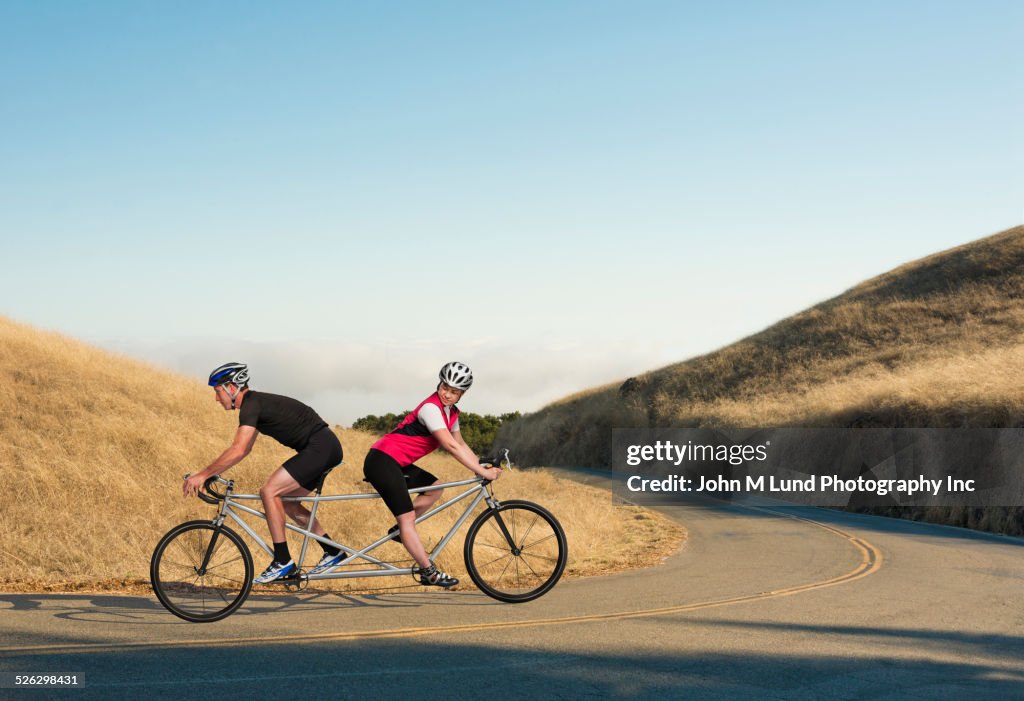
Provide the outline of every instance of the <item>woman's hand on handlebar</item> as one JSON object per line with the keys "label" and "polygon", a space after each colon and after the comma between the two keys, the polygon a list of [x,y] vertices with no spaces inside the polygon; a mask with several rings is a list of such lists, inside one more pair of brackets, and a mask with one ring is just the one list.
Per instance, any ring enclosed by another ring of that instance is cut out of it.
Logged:
{"label": "woman's hand on handlebar", "polygon": [[487,467],[482,469],[480,476],[488,480],[493,481],[498,479],[504,471],[499,467]]}

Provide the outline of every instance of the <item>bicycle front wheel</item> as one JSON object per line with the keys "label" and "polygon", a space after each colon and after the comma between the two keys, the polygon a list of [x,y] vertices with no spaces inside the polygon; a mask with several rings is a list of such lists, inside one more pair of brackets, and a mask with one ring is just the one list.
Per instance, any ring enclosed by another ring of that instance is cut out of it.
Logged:
{"label": "bicycle front wheel", "polygon": [[224,618],[240,607],[249,594],[253,579],[253,563],[249,549],[237,534],[225,526],[218,527],[210,521],[190,521],[175,527],[162,538],[154,551],[151,562],[151,582],[157,598],[174,615],[191,622],[213,622]]}
{"label": "bicycle front wheel", "polygon": [[465,563],[470,577],[479,589],[492,598],[509,603],[527,602],[542,596],[554,586],[564,571],[567,559],[567,545],[564,532],[557,519],[544,508],[527,501],[511,500],[481,514],[471,525],[466,538],[464,550]]}

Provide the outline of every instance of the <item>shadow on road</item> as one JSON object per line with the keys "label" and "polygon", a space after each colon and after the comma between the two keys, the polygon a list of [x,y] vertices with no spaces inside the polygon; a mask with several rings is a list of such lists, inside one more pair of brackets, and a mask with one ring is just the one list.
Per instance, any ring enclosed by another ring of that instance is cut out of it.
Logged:
{"label": "shadow on road", "polygon": [[[53,619],[100,622],[111,625],[128,624],[133,626],[178,625],[185,623],[171,614],[153,597],[74,593],[68,594],[27,593],[23,594],[0,594],[0,610],[5,616],[11,613],[47,610]],[[360,609],[370,608],[391,609],[416,608],[426,605],[436,605],[436,600],[430,601],[419,592],[397,593],[390,591],[374,594],[354,594],[324,590],[307,589],[297,593],[274,593],[254,592],[247,600],[245,605],[232,615],[232,619],[242,619],[296,611]],[[482,594],[460,593],[445,597],[444,606],[479,607],[503,606]]]}
{"label": "shadow on road", "polygon": [[[880,648],[877,654],[850,656],[794,654],[765,647],[754,653],[721,652],[699,647],[670,655],[649,644],[645,652],[633,641],[619,641],[612,652],[563,645],[558,634],[549,633],[534,644],[512,648],[490,641],[479,644],[435,637],[394,640],[320,641],[314,644],[275,644],[244,647],[114,651],[0,659],[0,670],[53,668],[85,675],[88,687],[75,693],[74,698],[221,699],[288,695],[305,699],[371,698],[546,699],[552,698],[821,699],[900,698],[905,691],[908,698],[1021,698],[1024,693],[1024,670],[1005,666],[1021,657],[1020,637],[937,635],[934,639],[956,653],[945,661],[910,656],[902,660]],[[841,636],[883,636],[913,646],[932,635],[929,631],[822,627],[822,633]],[[999,658],[985,662],[981,656],[996,652]]]}
{"label": "shadow on road", "polygon": [[[1024,635],[1010,635],[990,633],[975,633],[951,630],[892,628],[869,626],[848,626],[750,621],[706,618],[701,620],[701,625],[717,628],[729,628],[750,633],[800,633],[818,635],[834,640],[838,637],[846,639],[862,639],[879,648],[890,648],[894,646],[906,650],[954,653],[960,657],[981,656],[1019,664],[1024,657]],[[678,618],[661,618],[668,624],[678,622]],[[1019,665],[1020,678],[1024,682],[1024,665]]]}

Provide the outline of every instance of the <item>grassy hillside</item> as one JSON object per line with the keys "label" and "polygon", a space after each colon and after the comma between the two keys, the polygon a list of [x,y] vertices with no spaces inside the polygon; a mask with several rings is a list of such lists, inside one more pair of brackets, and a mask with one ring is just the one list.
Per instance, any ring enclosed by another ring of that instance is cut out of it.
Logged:
{"label": "grassy hillside", "polygon": [[725,348],[633,378],[566,398],[503,428],[497,441],[517,446],[526,464],[609,465],[612,428],[646,426],[806,426],[983,426],[1024,426],[1024,226],[1016,228],[901,266]]}
{"label": "grassy hillside", "polygon": [[[203,467],[227,447],[237,425],[237,414],[223,411],[203,383],[96,349],[53,333],[44,333],[0,317],[0,474],[6,487],[0,494],[0,528],[5,536],[0,544],[0,586],[7,589],[53,589],[140,586],[148,577],[148,561],[157,539],[173,525],[189,518],[210,518],[213,507],[181,496],[181,475]],[[570,545],[569,575],[593,574],[654,563],[677,547],[683,531],[660,516],[631,508],[613,507],[607,493],[560,480],[540,471],[516,472],[505,475],[494,487],[499,498],[526,498],[547,505],[565,525]],[[383,533],[393,521],[380,500],[325,506],[320,514],[331,535],[343,541],[366,541]],[[328,477],[328,493],[368,491],[361,474],[362,459],[375,438],[357,431],[337,429],[345,450],[345,464]],[[226,474],[252,494],[272,470],[293,453],[262,436],[247,460]],[[432,456],[423,463],[444,480],[465,478],[469,473],[448,457]],[[452,572],[463,573],[460,542],[452,542],[442,564]],[[409,580],[370,580],[369,586],[407,585]],[[339,588],[368,587],[368,581],[352,580]],[[399,545],[389,545],[395,558],[404,557]],[[257,566],[263,566],[263,554],[254,552]],[[265,524],[254,524],[262,534]]]}

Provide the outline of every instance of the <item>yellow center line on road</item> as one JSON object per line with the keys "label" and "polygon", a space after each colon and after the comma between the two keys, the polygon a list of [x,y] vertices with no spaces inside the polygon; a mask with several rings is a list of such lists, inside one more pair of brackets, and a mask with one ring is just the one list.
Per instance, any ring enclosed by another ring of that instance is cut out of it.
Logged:
{"label": "yellow center line on road", "polygon": [[256,645],[399,638],[448,633],[460,633],[490,630],[566,625],[602,621],[621,620],[680,613],[788,596],[851,582],[873,574],[881,568],[883,559],[880,550],[869,542],[839,529],[807,518],[756,507],[744,506],[749,509],[766,512],[805,522],[822,528],[844,539],[861,553],[861,562],[849,572],[828,579],[770,591],[709,601],[650,609],[506,622],[498,622],[340,633],[306,634],[216,639],[198,639],[155,642],[92,643],[0,647],[0,655],[67,654],[87,652],[114,652],[124,650],[157,649],[192,647],[228,647]]}

